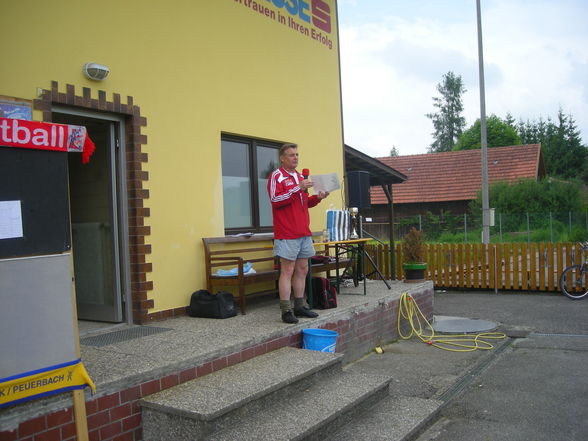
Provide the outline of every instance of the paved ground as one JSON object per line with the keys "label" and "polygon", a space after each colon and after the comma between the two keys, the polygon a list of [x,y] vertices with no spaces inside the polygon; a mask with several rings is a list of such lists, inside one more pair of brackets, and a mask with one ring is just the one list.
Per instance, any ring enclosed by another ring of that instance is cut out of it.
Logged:
{"label": "paved ground", "polygon": [[[435,297],[435,314],[490,320],[498,323],[501,330],[514,337],[496,343],[496,350],[456,353],[439,350],[415,340],[397,342],[386,347],[383,355],[372,354],[348,368],[393,374],[395,379],[392,394],[398,399],[409,397],[431,400],[440,404],[436,413],[422,416],[424,430],[419,434],[401,438],[392,433],[382,435],[382,428],[366,426],[365,431],[373,431],[373,436],[367,435],[364,439],[416,439],[420,441],[530,440],[535,441],[588,440],[588,301],[574,301],[558,295],[509,293],[451,292],[437,291]],[[418,412],[417,408],[406,411]]]}

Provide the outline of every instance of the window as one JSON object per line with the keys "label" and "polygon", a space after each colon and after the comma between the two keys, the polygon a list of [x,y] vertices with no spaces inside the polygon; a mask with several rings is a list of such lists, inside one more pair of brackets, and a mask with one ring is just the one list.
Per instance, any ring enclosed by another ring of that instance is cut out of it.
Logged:
{"label": "window", "polygon": [[271,207],[267,193],[267,182],[271,174],[279,165],[278,152],[280,145],[265,141],[227,136],[223,136],[221,140],[222,169],[223,181],[223,194],[225,229],[227,233],[273,231]]}

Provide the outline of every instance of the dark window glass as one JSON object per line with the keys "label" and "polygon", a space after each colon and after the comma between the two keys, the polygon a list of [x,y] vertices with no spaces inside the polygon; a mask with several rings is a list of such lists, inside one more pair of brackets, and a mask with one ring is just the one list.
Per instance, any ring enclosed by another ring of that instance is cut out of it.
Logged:
{"label": "dark window glass", "polygon": [[246,143],[242,143],[222,140],[222,148],[223,198],[224,209],[225,229],[240,227],[249,227],[253,226],[252,206],[251,202],[250,153],[250,148]]}
{"label": "dark window glass", "polygon": [[271,207],[267,193],[267,184],[269,176],[279,165],[278,154],[279,144],[274,144],[251,139],[223,136],[221,142],[223,186],[223,198],[225,226],[226,233],[272,231],[272,220]]}

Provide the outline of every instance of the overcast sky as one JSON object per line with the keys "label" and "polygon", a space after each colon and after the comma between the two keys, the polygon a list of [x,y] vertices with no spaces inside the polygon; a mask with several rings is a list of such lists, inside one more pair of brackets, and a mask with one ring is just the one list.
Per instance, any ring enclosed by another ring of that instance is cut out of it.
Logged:
{"label": "overcast sky", "polygon": [[[449,70],[461,76],[467,90],[463,95],[464,113],[468,128],[480,115],[477,37],[475,0],[338,0],[339,15],[345,142],[358,150],[375,157],[387,156],[394,145],[401,155],[425,153],[432,142],[433,123],[424,114],[435,112],[432,98],[439,95],[435,87]],[[588,141],[588,0],[481,0],[487,115],[495,114],[503,119],[509,111],[516,120],[536,120],[540,117],[555,119],[559,108],[573,115],[585,145]]]}

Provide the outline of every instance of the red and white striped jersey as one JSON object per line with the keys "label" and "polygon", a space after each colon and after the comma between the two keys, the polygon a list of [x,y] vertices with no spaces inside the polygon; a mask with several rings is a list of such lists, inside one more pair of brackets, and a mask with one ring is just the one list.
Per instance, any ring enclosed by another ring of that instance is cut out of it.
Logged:
{"label": "red and white striped jersey", "polygon": [[321,200],[315,195],[309,196],[307,192],[301,190],[299,183],[304,177],[296,171],[292,175],[283,168],[279,168],[272,173],[268,181],[267,188],[272,208],[275,239],[295,239],[306,236],[312,236],[309,226],[310,222],[308,208],[312,208],[318,204]]}

